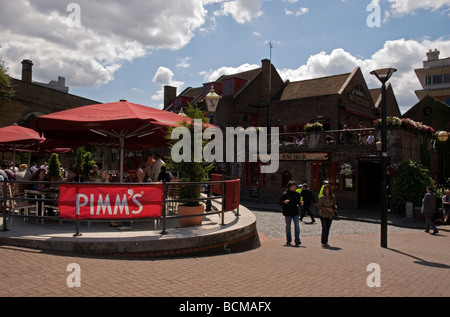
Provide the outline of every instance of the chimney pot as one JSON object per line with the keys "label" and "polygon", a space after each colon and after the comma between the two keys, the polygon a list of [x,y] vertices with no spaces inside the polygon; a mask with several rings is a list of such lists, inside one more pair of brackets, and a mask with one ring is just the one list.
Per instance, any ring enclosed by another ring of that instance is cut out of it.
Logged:
{"label": "chimney pot", "polygon": [[173,101],[173,100],[177,95],[177,88],[175,87],[166,85],[165,87],[164,85],[164,108],[162,109],[167,109],[167,108]]}
{"label": "chimney pot", "polygon": [[32,68],[33,64],[31,60],[24,59],[22,62],[22,81],[29,83],[32,83]]}

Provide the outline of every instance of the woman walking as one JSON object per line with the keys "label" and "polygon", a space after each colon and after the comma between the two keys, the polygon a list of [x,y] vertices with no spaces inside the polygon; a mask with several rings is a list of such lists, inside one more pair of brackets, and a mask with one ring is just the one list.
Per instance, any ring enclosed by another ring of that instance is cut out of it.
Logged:
{"label": "woman walking", "polygon": [[329,247],[328,240],[330,229],[335,212],[337,208],[335,196],[332,191],[331,185],[325,185],[324,188],[323,195],[319,197],[318,203],[319,215],[322,227],[321,242],[323,248]]}

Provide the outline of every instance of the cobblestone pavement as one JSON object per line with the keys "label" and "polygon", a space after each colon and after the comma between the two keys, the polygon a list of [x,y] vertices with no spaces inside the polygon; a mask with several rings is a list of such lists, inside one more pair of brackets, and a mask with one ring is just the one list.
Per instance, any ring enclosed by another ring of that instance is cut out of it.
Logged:
{"label": "cobblestone pavement", "polygon": [[[399,296],[446,297],[450,296],[450,256],[448,247],[450,243],[449,226],[440,226],[440,233],[434,236],[418,229],[389,226],[388,248],[380,248],[379,224],[359,221],[337,220],[333,222],[330,235],[330,249],[320,247],[320,222],[313,224],[301,224],[302,245],[298,248],[284,246],[284,224],[282,214],[252,209],[256,217],[261,243],[259,248],[245,252],[204,257],[157,259],[118,259],[72,254],[58,254],[0,245],[0,296],[15,297],[165,297],[173,298],[200,297],[206,303],[214,297],[224,300],[244,301],[250,297],[274,298],[285,297],[395,297]],[[169,310],[180,310],[180,300],[175,306],[169,306]],[[272,311],[284,308],[272,305]],[[225,310],[219,304],[214,310]]]}
{"label": "cobblestone pavement", "polygon": [[[270,239],[285,239],[285,221],[282,214],[283,213],[263,210],[251,209],[257,218],[257,227],[260,234]],[[366,234],[379,234],[381,229],[380,224],[376,222],[362,221],[342,217],[342,219],[333,220],[331,228],[330,235]],[[300,233],[301,237],[308,236],[321,236],[321,225],[320,220],[316,215],[314,223],[311,223],[311,218],[306,215],[300,225]],[[388,233],[412,232],[423,231],[417,228],[394,226],[388,226]]]}

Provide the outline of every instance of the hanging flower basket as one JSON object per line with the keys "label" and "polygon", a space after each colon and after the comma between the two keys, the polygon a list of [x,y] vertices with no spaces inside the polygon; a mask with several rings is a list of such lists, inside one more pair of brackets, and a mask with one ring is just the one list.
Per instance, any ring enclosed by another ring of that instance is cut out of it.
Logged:
{"label": "hanging flower basket", "polygon": [[346,176],[352,176],[354,172],[354,170],[351,164],[349,163],[344,163],[339,166],[340,171],[340,174]]}
{"label": "hanging flower basket", "polygon": [[309,123],[304,126],[304,131],[307,132],[319,131],[323,131],[323,126],[322,124],[318,122],[313,122],[315,123]]}

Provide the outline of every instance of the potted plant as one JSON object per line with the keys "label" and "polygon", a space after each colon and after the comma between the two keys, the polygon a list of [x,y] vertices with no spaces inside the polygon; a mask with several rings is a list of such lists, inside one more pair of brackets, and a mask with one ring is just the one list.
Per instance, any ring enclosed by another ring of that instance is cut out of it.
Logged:
{"label": "potted plant", "polygon": [[81,168],[83,178],[86,180],[89,180],[89,172],[93,169],[95,165],[95,160],[94,162],[92,153],[86,151],[83,157],[83,160]]}
{"label": "potted plant", "polygon": [[[194,145],[196,141],[194,140],[194,119],[201,119],[202,125],[202,132],[206,127],[205,125],[208,121],[201,109],[199,109],[190,105],[183,110],[188,118],[193,119],[191,124],[184,120],[177,125],[189,129],[191,140],[191,155],[190,160],[174,160],[172,156],[167,159],[167,165],[168,169],[179,172],[180,182],[202,182],[206,180],[208,173],[213,167],[213,163],[207,164],[202,156],[201,161],[195,160],[194,155]],[[180,188],[179,198],[184,200],[178,207],[178,216],[191,215],[202,215],[197,217],[191,217],[179,218],[181,227],[200,225],[203,220],[203,214],[206,206],[198,200],[201,196],[201,184],[195,185],[185,185]],[[176,142],[170,139],[173,129],[169,129],[168,138],[170,141],[171,153]],[[205,143],[203,140],[202,147],[202,153]]]}
{"label": "potted plant", "polygon": [[[433,180],[429,175],[429,171],[421,163],[411,160],[402,161],[398,166],[398,169],[396,173],[395,179],[396,196],[399,203],[399,208],[404,215],[407,202],[411,202],[415,207],[420,207],[422,204],[422,200],[426,191],[426,187],[434,184]],[[416,209],[413,212],[413,218],[421,218],[420,210]]]}
{"label": "potted plant", "polygon": [[51,181],[59,181],[62,175],[61,170],[61,166],[58,155],[57,153],[52,153],[49,160],[48,165],[48,170],[47,175]]}

